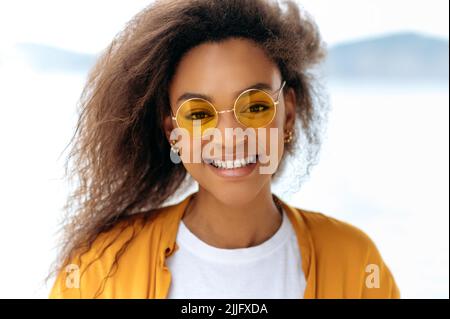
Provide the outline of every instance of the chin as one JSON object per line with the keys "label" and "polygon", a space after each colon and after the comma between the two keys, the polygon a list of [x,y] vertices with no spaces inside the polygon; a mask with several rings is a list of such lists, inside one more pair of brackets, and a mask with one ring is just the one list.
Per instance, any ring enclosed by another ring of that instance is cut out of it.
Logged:
{"label": "chin", "polygon": [[[264,187],[265,181],[258,180],[244,182],[231,184],[227,183],[223,183],[220,185],[211,186],[207,187],[208,191],[216,197],[220,201],[231,207],[234,206],[242,206],[252,201],[259,193]],[[270,182],[270,178],[268,181]]]}

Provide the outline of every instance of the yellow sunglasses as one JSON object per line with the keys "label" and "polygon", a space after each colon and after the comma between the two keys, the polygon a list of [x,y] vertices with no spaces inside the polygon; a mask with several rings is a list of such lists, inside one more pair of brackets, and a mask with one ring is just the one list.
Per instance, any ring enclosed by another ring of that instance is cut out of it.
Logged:
{"label": "yellow sunglasses", "polygon": [[[219,114],[233,112],[236,121],[246,127],[255,128],[261,128],[270,124],[275,117],[279,101],[280,95],[287,81],[283,81],[281,87],[272,94],[269,93],[263,89],[255,88],[251,88],[242,92],[235,100],[233,108],[221,111],[217,111],[216,107],[209,101],[205,98],[195,97],[185,100],[178,108],[175,117],[172,112],[172,119],[175,120],[178,127],[187,129],[192,135],[195,122],[200,125],[202,135],[207,128],[216,128],[219,121]],[[278,93],[276,100],[271,96]]]}

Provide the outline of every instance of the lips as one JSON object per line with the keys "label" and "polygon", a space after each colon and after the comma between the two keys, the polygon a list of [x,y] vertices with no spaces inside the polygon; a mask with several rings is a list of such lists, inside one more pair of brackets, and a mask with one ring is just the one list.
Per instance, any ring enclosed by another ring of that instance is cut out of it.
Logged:
{"label": "lips", "polygon": [[248,177],[252,176],[254,171],[258,168],[258,156],[247,156],[249,157],[239,159],[232,161],[231,160],[227,161],[216,160],[211,162],[211,159],[208,164],[204,163],[210,171],[214,173],[216,176],[220,177],[222,181],[227,181],[234,182],[245,181]]}

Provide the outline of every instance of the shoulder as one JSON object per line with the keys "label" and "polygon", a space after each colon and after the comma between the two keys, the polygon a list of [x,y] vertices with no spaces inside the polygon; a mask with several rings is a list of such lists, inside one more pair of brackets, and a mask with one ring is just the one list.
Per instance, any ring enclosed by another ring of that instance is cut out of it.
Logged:
{"label": "shoulder", "polygon": [[309,230],[315,246],[319,250],[328,250],[338,248],[348,247],[347,250],[363,252],[373,248],[375,245],[371,238],[361,229],[349,223],[324,214],[324,213],[296,208],[297,212],[302,216]]}
{"label": "shoulder", "polygon": [[140,245],[142,240],[146,233],[151,232],[157,222],[162,211],[162,208],[144,213],[139,213],[128,216],[114,223],[114,225],[109,229],[99,233],[88,250],[76,255],[82,264],[97,259],[105,263],[113,256],[123,249],[125,245],[129,248]]}
{"label": "shoulder", "polygon": [[169,209],[176,205],[171,205],[142,212],[127,216],[115,223],[110,229],[99,234],[93,243],[87,254],[93,257],[96,256],[103,256],[107,257],[112,254],[116,254],[126,244],[128,248],[133,248],[134,246],[149,245],[149,243],[145,241],[148,237],[157,236],[165,232],[164,226],[168,221],[173,219],[170,213],[172,209]]}
{"label": "shoulder", "polygon": [[[359,228],[349,223],[329,216],[319,212],[295,208],[302,217],[310,234],[315,257],[317,276],[324,278],[333,277],[334,283],[345,290],[349,297],[364,298],[400,298],[400,293],[393,276],[389,268],[383,259],[375,243],[369,235]],[[321,291],[325,291],[324,285]]]}
{"label": "shoulder", "polygon": [[[151,254],[157,250],[156,243],[153,239],[159,237],[158,233],[163,231],[161,224],[166,217],[166,208],[161,208],[142,213],[134,214],[116,222],[109,230],[99,233],[90,246],[77,250],[58,272],[48,298],[93,298],[97,296],[107,298],[114,297],[108,293],[116,289],[105,289],[107,279],[109,285],[113,284],[122,276],[126,276],[125,272],[136,271],[146,267],[149,262],[154,259]],[[138,259],[142,263],[136,263]]]}

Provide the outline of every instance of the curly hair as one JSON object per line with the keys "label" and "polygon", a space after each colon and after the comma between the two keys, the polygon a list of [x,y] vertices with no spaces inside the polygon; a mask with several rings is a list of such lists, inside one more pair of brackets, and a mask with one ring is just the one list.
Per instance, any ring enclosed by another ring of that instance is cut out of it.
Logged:
{"label": "curly hair", "polygon": [[[66,164],[66,175],[70,181],[76,179],[76,188],[70,194],[64,207],[66,215],[63,221],[60,248],[54,271],[59,271],[67,260],[71,259],[77,251],[88,251],[98,235],[111,229],[120,221],[127,221],[129,216],[137,212],[153,213],[148,209],[160,207],[181,185],[187,174],[183,165],[176,165],[170,159],[170,146],[163,131],[163,119],[170,114],[168,88],[181,57],[190,49],[204,42],[217,42],[232,37],[251,39],[263,49],[279,68],[287,88],[292,88],[297,96],[296,114],[302,128],[302,138],[307,141],[307,147],[301,151],[310,155],[309,159],[311,164],[320,145],[319,120],[324,110],[314,100],[314,78],[309,71],[323,59],[325,51],[318,29],[313,20],[292,1],[283,1],[281,6],[278,2],[266,0],[160,0],[154,2],[139,13],[117,34],[110,45],[104,50],[91,70],[79,101],[79,117],[75,133],[68,145],[72,145]],[[288,144],[286,151],[292,153],[292,149]]]}

